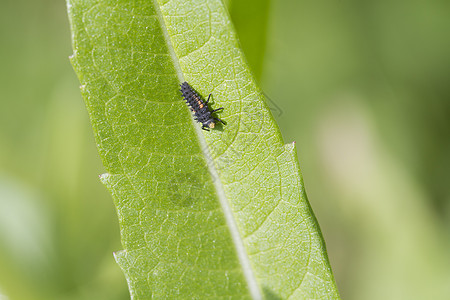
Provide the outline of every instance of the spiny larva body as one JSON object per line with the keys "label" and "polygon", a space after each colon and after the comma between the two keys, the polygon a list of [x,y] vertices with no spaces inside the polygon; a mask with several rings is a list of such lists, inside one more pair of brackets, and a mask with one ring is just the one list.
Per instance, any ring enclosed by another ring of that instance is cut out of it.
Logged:
{"label": "spiny larva body", "polygon": [[206,102],[203,101],[203,100],[196,92],[187,82],[183,82],[180,86],[182,86],[180,90],[186,102],[189,106],[192,112],[194,113],[196,121],[202,124],[202,129],[209,131],[209,128],[214,128],[217,121],[219,121],[224,124],[226,124],[220,119],[212,116],[213,113],[223,109],[223,107],[210,111],[208,105],[211,95],[210,93]]}

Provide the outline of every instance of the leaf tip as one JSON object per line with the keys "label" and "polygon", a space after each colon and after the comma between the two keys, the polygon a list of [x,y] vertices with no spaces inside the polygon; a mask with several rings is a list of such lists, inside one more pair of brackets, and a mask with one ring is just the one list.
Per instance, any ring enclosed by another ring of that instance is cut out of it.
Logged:
{"label": "leaf tip", "polygon": [[291,152],[295,150],[296,146],[296,141],[294,141],[290,143],[284,145],[284,148],[289,152]]}
{"label": "leaf tip", "polygon": [[106,183],[109,179],[111,176],[111,174],[109,173],[106,173],[99,175],[100,181],[105,184],[106,184]]}
{"label": "leaf tip", "polygon": [[126,256],[126,250],[121,250],[113,252],[113,255],[116,260],[116,261],[121,259],[125,254]]}

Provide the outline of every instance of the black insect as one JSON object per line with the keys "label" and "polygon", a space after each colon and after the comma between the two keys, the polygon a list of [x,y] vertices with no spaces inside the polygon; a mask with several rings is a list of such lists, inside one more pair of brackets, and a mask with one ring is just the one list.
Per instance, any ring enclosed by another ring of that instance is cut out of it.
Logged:
{"label": "black insect", "polygon": [[200,123],[202,123],[202,129],[208,131],[209,131],[209,128],[214,128],[217,121],[219,121],[224,124],[226,124],[220,119],[212,116],[212,112],[213,113],[223,109],[223,107],[210,111],[208,105],[211,95],[210,93],[206,102],[203,101],[203,100],[196,92],[187,82],[183,82],[180,86],[182,86],[180,90],[186,102],[190,107],[191,111],[195,114],[195,120]]}

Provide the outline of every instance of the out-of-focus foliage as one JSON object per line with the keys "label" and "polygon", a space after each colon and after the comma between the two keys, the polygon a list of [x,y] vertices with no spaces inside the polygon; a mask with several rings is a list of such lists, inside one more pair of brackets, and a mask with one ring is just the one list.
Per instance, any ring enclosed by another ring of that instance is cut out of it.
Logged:
{"label": "out-of-focus foliage", "polygon": [[445,1],[350,1],[273,1],[262,83],[263,90],[282,108],[283,113],[278,119],[285,141],[296,140],[307,191],[325,237],[332,266],[343,299],[446,299],[450,297],[449,209],[450,191],[448,171],[450,167],[450,3]]}
{"label": "out-of-focus foliage", "polygon": [[[450,38],[450,3],[446,1],[301,1],[272,1],[269,7],[267,31],[263,33],[267,48],[261,70],[246,41],[241,43],[256,73],[261,72],[261,86],[283,114],[275,113],[286,142],[296,140],[309,198],[325,237],[332,266],[343,299],[447,299],[450,295],[449,281],[450,191],[449,186],[450,152],[449,119],[450,111]],[[103,172],[75,75],[67,58],[71,53],[69,29],[64,1],[45,1],[5,0],[0,11],[1,108],[0,113],[0,293],[16,299],[129,299],[123,275],[112,258],[112,251],[121,249],[117,222],[111,198],[96,177]],[[242,41],[250,35],[260,35],[263,28],[248,31],[231,6],[231,12]]]}
{"label": "out-of-focus foliage", "polygon": [[80,95],[77,79],[67,57],[72,53],[65,1],[11,1],[7,0],[0,11],[0,34],[1,38],[0,57],[1,106],[0,113],[0,293],[14,299],[128,299],[128,290],[121,271],[114,262],[112,252],[120,248],[118,223],[111,198],[97,177],[102,171],[87,113]]}
{"label": "out-of-focus foliage", "polygon": [[229,1],[228,6],[229,11],[235,25],[236,29],[241,37],[240,42],[241,46],[245,51],[248,62],[248,64],[252,66],[254,78],[259,81],[262,75],[267,42],[267,27],[269,22],[270,0],[250,0],[240,1],[237,0],[233,1]]}

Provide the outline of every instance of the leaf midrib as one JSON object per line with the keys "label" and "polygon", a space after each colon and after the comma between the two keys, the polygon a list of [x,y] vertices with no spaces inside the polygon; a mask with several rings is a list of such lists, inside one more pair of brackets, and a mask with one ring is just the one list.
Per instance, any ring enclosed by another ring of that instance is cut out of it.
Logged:
{"label": "leaf midrib", "polygon": [[[221,181],[213,160],[209,152],[209,148],[202,131],[192,116],[191,119],[198,141],[210,175],[212,179],[216,193],[222,208],[236,251],[238,258],[243,270],[244,276],[246,280],[250,294],[254,300],[262,299],[262,294],[252,268],[241,236],[235,219],[228,201]],[[152,0],[154,5],[158,20],[160,24],[162,33],[175,68],[177,76],[180,82],[186,81],[180,65],[179,60],[174,48],[163,16],[159,4],[157,0]]]}

